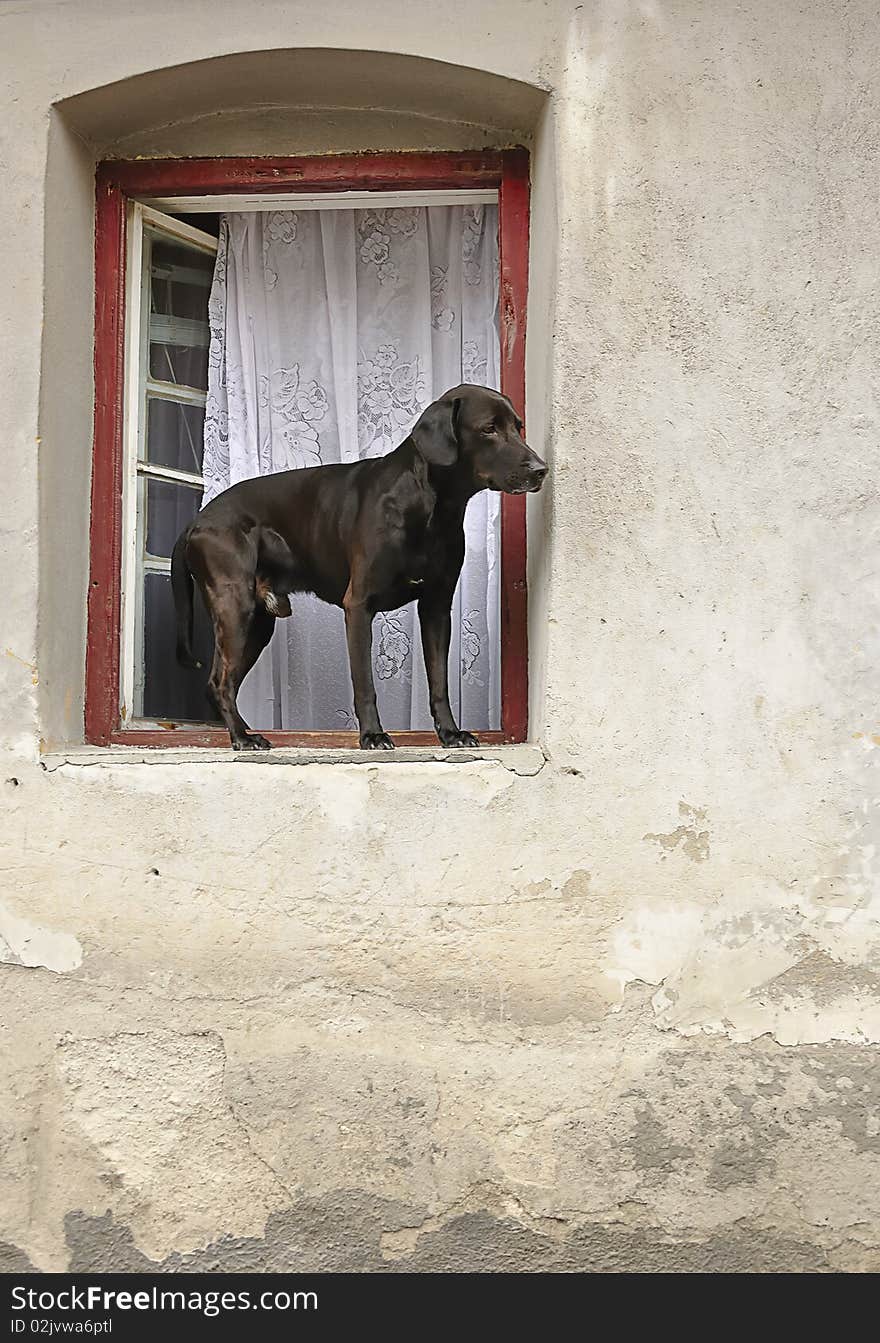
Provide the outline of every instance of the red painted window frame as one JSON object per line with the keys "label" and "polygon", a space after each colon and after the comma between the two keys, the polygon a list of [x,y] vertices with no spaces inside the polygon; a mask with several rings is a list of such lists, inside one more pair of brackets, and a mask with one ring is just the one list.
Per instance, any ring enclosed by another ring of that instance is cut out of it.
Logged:
{"label": "red painted window frame", "polygon": [[[309,158],[259,158],[108,161],[99,164],[96,175],[95,310],[95,403],[92,481],[85,715],[85,741],[96,745],[221,746],[229,743],[223,728],[120,728],[120,633],[122,534],[124,337],[126,201],[131,197],[306,191],[496,188],[499,196],[501,386],[525,420],[525,349],[529,230],[529,157],[525,148],[508,150],[444,153],[401,153]],[[528,681],[525,496],[501,496],[501,731],[479,733],[485,743],[520,742],[527,739]],[[354,732],[267,732],[274,745],[345,747],[358,744]],[[437,744],[433,732],[400,731],[392,734],[399,745]]]}

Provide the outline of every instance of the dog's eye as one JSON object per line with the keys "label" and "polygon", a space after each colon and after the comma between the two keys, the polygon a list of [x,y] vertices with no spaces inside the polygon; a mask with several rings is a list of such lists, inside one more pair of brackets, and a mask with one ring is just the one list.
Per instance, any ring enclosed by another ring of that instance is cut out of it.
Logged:
{"label": "dog's eye", "polygon": [[495,435],[497,432],[497,426],[493,423],[483,428],[482,432],[486,435],[491,436]]}

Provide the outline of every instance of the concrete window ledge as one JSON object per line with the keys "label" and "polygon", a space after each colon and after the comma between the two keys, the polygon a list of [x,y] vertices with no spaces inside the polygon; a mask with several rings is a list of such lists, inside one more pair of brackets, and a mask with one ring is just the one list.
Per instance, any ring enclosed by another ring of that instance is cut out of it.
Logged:
{"label": "concrete window ledge", "polygon": [[401,765],[429,766],[436,764],[460,766],[484,762],[497,763],[519,776],[535,776],[545,766],[546,758],[539,745],[526,743],[516,745],[484,746],[474,750],[437,747],[399,747],[392,751],[364,751],[357,749],[310,748],[275,748],[266,752],[235,752],[230,749],[201,748],[141,748],[126,746],[95,747],[83,746],[43,754],[40,762],[46,771],[53,772],[63,767],[109,767],[149,765],[243,765],[251,767],[284,767],[318,765],[349,765],[384,768]]}

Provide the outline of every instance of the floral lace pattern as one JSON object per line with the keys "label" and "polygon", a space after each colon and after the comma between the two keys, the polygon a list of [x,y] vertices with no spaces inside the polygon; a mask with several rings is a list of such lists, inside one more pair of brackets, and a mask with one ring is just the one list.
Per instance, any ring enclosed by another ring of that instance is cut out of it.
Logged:
{"label": "floral lace pattern", "polygon": [[378,615],[378,639],[373,639],[376,649],[374,658],[376,674],[380,680],[385,681],[403,675],[410,659],[412,641],[403,623],[403,609]]}
{"label": "floral lace pattern", "polygon": [[278,243],[288,245],[297,239],[298,215],[292,211],[279,210],[268,212],[265,217],[264,228],[264,238],[269,244]]}
{"label": "floral lace pattern", "polygon": [[270,423],[276,419],[281,421],[280,436],[285,445],[287,470],[322,464],[322,458],[319,438],[316,426],[325,416],[328,406],[326,391],[314,380],[304,382],[301,378],[299,365],[295,364],[260,377],[260,407],[270,411]]}
{"label": "floral lace pattern", "polygon": [[482,279],[482,268],[480,260],[480,247],[483,231],[484,206],[480,205],[464,206],[463,215],[462,246],[462,269],[465,282],[471,286],[478,286]]}
{"label": "floral lace pattern", "polygon": [[487,373],[487,357],[474,340],[468,340],[463,343],[462,352],[462,382],[480,385],[486,385]]}
{"label": "floral lace pattern", "polygon": [[482,651],[482,639],[475,623],[480,617],[480,610],[473,609],[462,613],[461,619],[462,625],[460,662],[462,678],[468,685],[483,686],[484,680],[477,665]]}
{"label": "floral lace pattern", "polygon": [[298,217],[294,211],[271,211],[266,214],[263,227],[262,255],[264,279],[268,289],[274,289],[277,284],[278,274],[270,260],[274,244],[289,246],[297,239]]}
{"label": "floral lace pattern", "polygon": [[455,320],[455,312],[446,304],[448,267],[437,266],[431,269],[431,299],[432,327],[439,331],[449,331]]}
{"label": "floral lace pattern", "polygon": [[226,487],[230,480],[229,417],[224,404],[214,392],[209,392],[206,403],[204,430],[203,476],[205,483],[205,494],[208,499]]}
{"label": "floral lace pattern", "polygon": [[357,373],[358,415],[358,440],[361,456],[378,456],[398,444],[404,429],[408,428],[427,403],[427,386],[419,357],[409,360],[401,358],[397,343],[386,343],[378,348],[371,357],[358,365]]}
{"label": "floral lace pattern", "polygon": [[419,225],[420,209],[413,207],[357,211],[357,228],[359,239],[359,259],[364,266],[373,267],[381,284],[397,281],[400,275],[399,269],[392,256],[392,237],[408,238],[415,234]]}
{"label": "floral lace pattern", "polygon": [[224,341],[224,331],[226,311],[226,284],[228,260],[228,223],[224,216],[221,221],[215,266],[208,304],[208,316],[210,336],[209,351],[209,367],[219,371],[223,369]]}

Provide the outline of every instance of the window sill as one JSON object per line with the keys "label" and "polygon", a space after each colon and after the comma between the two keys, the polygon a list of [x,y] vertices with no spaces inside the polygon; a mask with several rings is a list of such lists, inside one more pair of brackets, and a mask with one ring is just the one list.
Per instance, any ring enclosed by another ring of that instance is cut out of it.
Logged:
{"label": "window sill", "polygon": [[449,749],[441,747],[399,747],[392,751],[367,751],[345,748],[276,747],[267,752],[234,752],[230,748],[192,747],[149,748],[125,746],[80,746],[44,753],[40,763],[48,773],[64,767],[109,767],[143,765],[229,766],[288,767],[319,765],[339,765],[383,768],[402,765],[434,765],[461,766],[484,762],[496,763],[521,777],[537,776],[547,761],[539,745],[529,743],[512,745],[486,745],[476,749]]}

